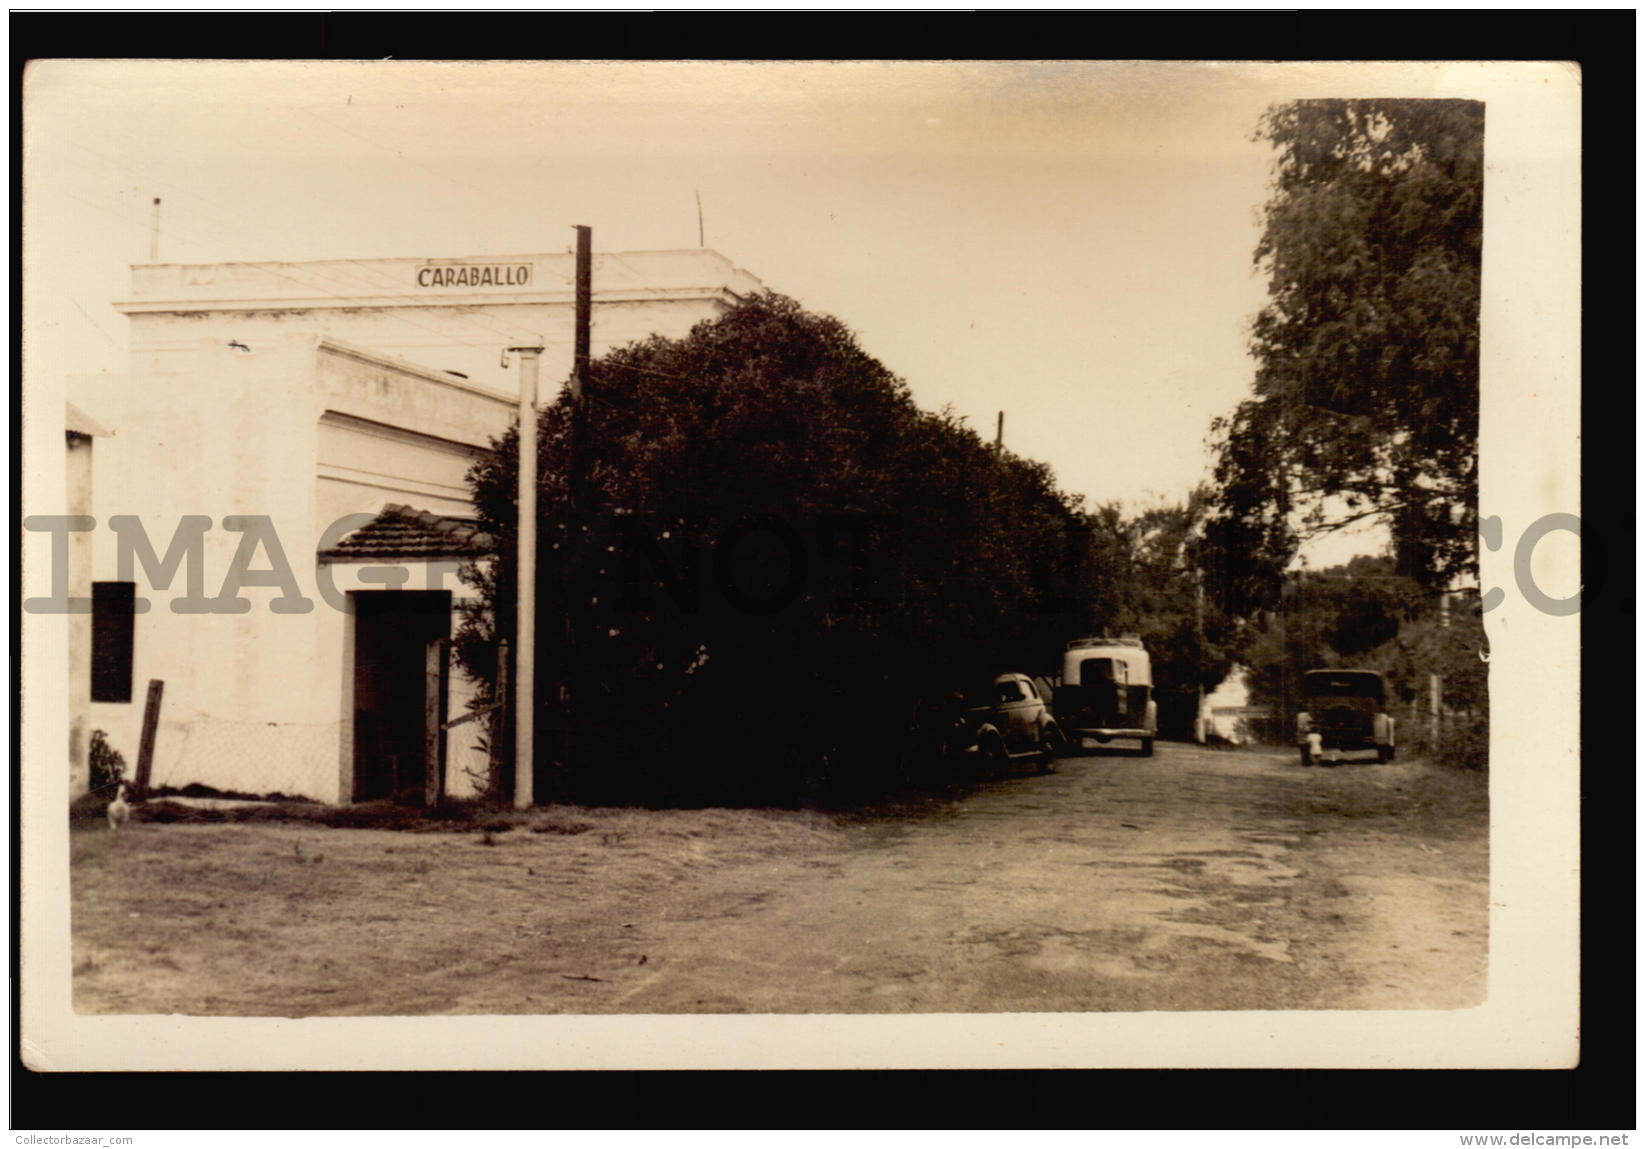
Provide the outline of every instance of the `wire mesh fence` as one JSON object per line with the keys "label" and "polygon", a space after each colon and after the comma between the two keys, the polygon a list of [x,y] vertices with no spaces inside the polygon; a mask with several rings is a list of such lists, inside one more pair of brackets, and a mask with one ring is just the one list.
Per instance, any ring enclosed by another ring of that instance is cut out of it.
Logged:
{"label": "wire mesh fence", "polygon": [[[343,722],[290,722],[238,719],[212,714],[171,701],[160,716],[150,781],[151,789],[181,789],[193,784],[228,793],[335,801],[340,797]],[[134,752],[126,751],[127,762],[134,762]]]}

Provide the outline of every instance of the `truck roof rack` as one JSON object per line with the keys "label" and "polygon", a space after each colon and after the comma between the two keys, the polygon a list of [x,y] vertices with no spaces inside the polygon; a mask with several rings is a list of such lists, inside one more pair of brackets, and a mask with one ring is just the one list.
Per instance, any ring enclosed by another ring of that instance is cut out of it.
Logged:
{"label": "truck roof rack", "polygon": [[1139,635],[1129,634],[1117,637],[1108,636],[1083,638],[1070,641],[1067,646],[1069,650],[1094,647],[1119,646],[1139,648],[1144,647]]}

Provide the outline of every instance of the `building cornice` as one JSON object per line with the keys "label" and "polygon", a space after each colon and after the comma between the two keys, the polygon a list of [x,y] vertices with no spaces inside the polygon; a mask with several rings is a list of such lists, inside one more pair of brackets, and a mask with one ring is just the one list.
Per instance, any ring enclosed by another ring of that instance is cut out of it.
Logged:
{"label": "building cornice", "polygon": [[319,352],[390,370],[466,394],[485,399],[509,408],[516,406],[517,399],[420,364],[370,351],[341,341],[329,336],[322,336],[316,341]]}
{"label": "building cornice", "polygon": [[[123,314],[234,312],[287,312],[295,310],[337,310],[450,307],[572,305],[576,299],[573,291],[423,295],[268,297],[238,299],[204,299],[132,300],[116,301],[111,305]],[[734,302],[738,294],[724,285],[708,285],[695,287],[596,289],[593,295],[595,304],[689,301]]]}

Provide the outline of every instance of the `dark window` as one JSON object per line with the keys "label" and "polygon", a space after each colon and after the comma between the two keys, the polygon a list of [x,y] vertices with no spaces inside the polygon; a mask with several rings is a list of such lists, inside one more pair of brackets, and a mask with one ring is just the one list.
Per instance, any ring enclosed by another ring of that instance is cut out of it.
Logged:
{"label": "dark window", "polygon": [[135,582],[98,582],[93,584],[91,699],[97,702],[131,702],[132,684],[134,616],[133,609]]}
{"label": "dark window", "polygon": [[1310,697],[1369,697],[1381,702],[1384,697],[1384,683],[1379,675],[1350,673],[1334,674],[1308,673],[1304,680],[1304,694]]}
{"label": "dark window", "polygon": [[1109,683],[1116,680],[1115,665],[1113,660],[1108,658],[1089,658],[1081,661],[1079,668],[1080,685],[1090,686]]}

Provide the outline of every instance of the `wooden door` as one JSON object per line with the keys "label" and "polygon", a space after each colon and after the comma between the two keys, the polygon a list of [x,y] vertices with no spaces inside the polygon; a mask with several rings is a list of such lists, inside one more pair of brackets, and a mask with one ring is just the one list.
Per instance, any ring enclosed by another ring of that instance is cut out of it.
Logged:
{"label": "wooden door", "polygon": [[351,593],[354,615],[354,801],[390,800],[423,805],[431,792],[426,734],[430,709],[443,716],[446,699],[428,695],[444,693],[444,676],[428,674],[428,644],[450,638],[451,592],[372,591]]}

